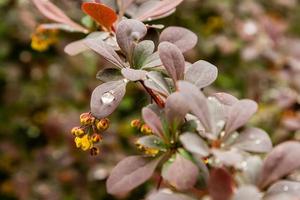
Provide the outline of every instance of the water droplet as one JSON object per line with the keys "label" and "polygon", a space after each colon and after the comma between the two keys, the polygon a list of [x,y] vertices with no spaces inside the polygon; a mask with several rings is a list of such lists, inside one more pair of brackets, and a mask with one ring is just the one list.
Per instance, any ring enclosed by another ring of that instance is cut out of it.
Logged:
{"label": "water droplet", "polygon": [[287,192],[289,189],[287,185],[283,186],[283,191]]}
{"label": "water droplet", "polygon": [[251,138],[249,139],[255,139],[255,137],[252,133],[249,137]]}
{"label": "water droplet", "polygon": [[244,170],[246,170],[248,165],[246,161],[243,161],[241,164],[241,168]]}
{"label": "water droplet", "polygon": [[104,93],[101,98],[102,103],[105,104],[110,104],[115,98],[112,93],[111,91]]}
{"label": "water droplet", "polygon": [[256,139],[255,144],[260,144],[261,142],[261,140],[257,140]]}
{"label": "water droplet", "polygon": [[153,19],[150,17],[146,19],[149,21],[151,21]]}

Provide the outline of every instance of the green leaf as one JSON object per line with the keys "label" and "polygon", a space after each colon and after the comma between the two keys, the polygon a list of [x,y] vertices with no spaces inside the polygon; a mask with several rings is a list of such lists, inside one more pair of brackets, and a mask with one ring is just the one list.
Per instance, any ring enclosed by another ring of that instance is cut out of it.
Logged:
{"label": "green leaf", "polygon": [[111,68],[106,68],[104,69],[103,69],[97,72],[96,78],[101,81],[104,82],[114,81],[123,79],[124,77],[122,75],[120,70],[119,69]]}
{"label": "green leaf", "polygon": [[153,42],[149,40],[145,40],[139,43],[138,43],[134,50],[133,54],[133,58],[134,68],[139,69],[145,65],[148,58],[149,57],[151,56],[153,52],[155,47]]}

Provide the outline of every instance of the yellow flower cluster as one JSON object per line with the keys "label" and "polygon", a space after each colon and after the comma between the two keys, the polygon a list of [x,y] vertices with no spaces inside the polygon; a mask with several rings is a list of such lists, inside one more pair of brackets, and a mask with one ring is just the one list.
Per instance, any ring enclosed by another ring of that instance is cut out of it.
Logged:
{"label": "yellow flower cluster", "polygon": [[55,30],[51,30],[39,29],[39,28],[32,34],[31,39],[31,45],[32,49],[39,51],[46,51],[49,47],[51,45],[55,43],[56,43],[57,39],[57,31]]}
{"label": "yellow flower cluster", "polygon": [[81,149],[84,151],[90,150],[90,154],[93,155],[98,155],[100,152],[99,148],[94,146],[101,141],[102,141],[102,137],[101,133],[109,128],[109,121],[107,118],[101,119],[97,119],[90,114],[92,113],[84,113],[80,115],[80,122],[81,126],[79,127],[74,127],[71,131],[71,132],[75,137],[74,142],[75,140],[76,147]]}
{"label": "yellow flower cluster", "polygon": [[155,156],[159,153],[159,149],[151,148],[139,143],[138,141],[134,144],[136,144],[137,148],[147,155],[155,157],[153,156]]}
{"label": "yellow flower cluster", "polygon": [[135,120],[132,120],[130,124],[131,126],[131,127],[139,129],[140,132],[144,134],[149,135],[153,134],[153,133],[150,127],[146,124],[142,124],[141,120],[137,119],[133,119]]}

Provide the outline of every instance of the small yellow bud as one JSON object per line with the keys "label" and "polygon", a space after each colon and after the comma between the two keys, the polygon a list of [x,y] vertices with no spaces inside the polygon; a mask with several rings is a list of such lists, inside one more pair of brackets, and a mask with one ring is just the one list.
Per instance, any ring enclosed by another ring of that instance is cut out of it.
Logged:
{"label": "small yellow bud", "polygon": [[141,126],[141,121],[139,119],[135,119],[131,121],[130,126],[133,128],[138,128],[138,130]]}
{"label": "small yellow bud", "polygon": [[74,142],[75,140],[76,147],[79,148],[81,147],[81,138],[77,137],[75,137]]}
{"label": "small yellow bud", "polygon": [[90,125],[94,122],[95,118],[93,116],[92,117],[90,113],[82,113],[80,116],[80,121],[81,125]]}
{"label": "small yellow bud", "polygon": [[102,140],[102,136],[96,133],[95,133],[91,136],[92,142],[97,143],[101,141]]}
{"label": "small yellow bud", "polygon": [[98,129],[100,131],[104,131],[108,129],[109,127],[109,123],[110,123],[109,119],[105,118],[104,118],[100,120],[96,123],[97,130]]}
{"label": "small yellow bud", "polygon": [[71,133],[75,136],[79,136],[79,137],[85,134],[84,129],[83,129],[79,127],[74,127],[73,129],[72,127]]}
{"label": "small yellow bud", "polygon": [[96,147],[92,147],[90,150],[90,155],[95,156],[100,154],[100,149]]}
{"label": "small yellow bud", "polygon": [[152,134],[152,130],[151,129],[147,124],[143,124],[141,127],[140,131],[144,134],[148,135]]}

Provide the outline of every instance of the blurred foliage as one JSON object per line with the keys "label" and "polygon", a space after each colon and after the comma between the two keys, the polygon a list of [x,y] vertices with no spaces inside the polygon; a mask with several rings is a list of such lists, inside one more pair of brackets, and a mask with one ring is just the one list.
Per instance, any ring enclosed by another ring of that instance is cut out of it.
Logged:
{"label": "blurred foliage", "polygon": [[[110,118],[112,122],[111,128],[105,133],[100,156],[92,157],[87,153],[77,150],[68,131],[78,123],[80,113],[88,111],[91,91],[99,84],[95,77],[96,72],[105,64],[95,53],[88,52],[76,57],[70,57],[63,52],[64,46],[70,42],[83,37],[83,35],[59,32],[57,43],[44,52],[38,52],[31,49],[31,35],[38,23],[46,21],[28,0],[0,0],[0,72],[0,87],[1,93],[0,106],[0,199],[52,199],[114,199],[106,194],[104,181],[108,172],[116,162],[129,153],[139,153],[134,146],[134,139],[138,132],[130,127],[130,120],[140,117],[140,111],[149,99],[141,89],[132,84],[118,110]],[[260,105],[259,114],[251,121],[268,131],[276,142],[294,137],[299,140],[300,108],[299,103],[300,79],[300,57],[295,50],[300,49],[299,37],[300,33],[300,4],[295,0],[248,1],[228,0],[187,0],[178,8],[176,13],[156,23],[187,27],[199,36],[198,48],[186,53],[188,60],[205,59],[219,67],[219,76],[213,88],[206,89],[207,94],[213,91],[226,91],[240,97],[255,99]],[[74,19],[78,21],[84,16],[80,10],[80,1],[54,1]],[[128,199],[141,199],[147,189],[147,184],[140,189],[134,191]],[[83,23],[89,23],[89,19],[83,18]]]}

